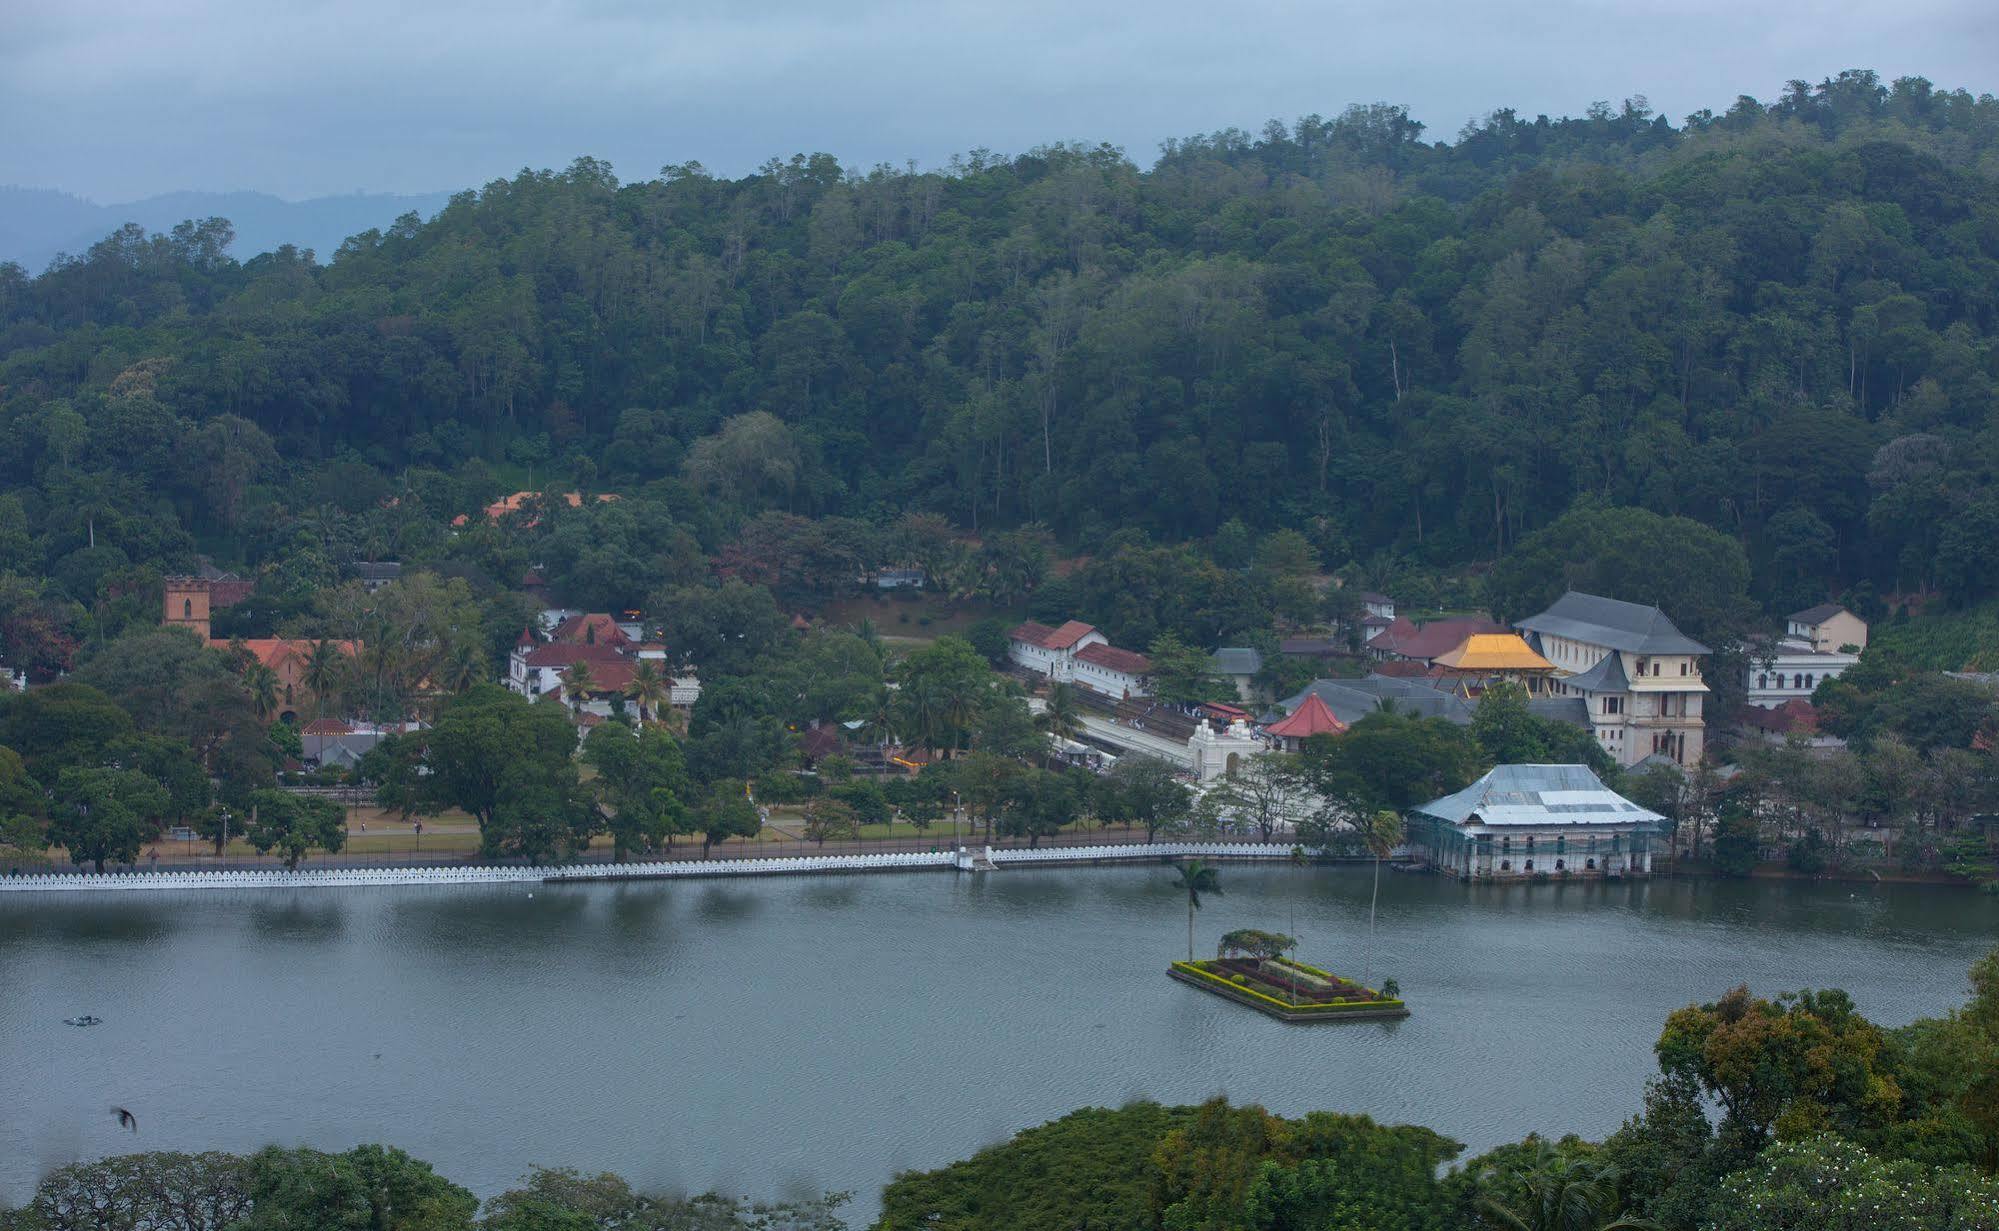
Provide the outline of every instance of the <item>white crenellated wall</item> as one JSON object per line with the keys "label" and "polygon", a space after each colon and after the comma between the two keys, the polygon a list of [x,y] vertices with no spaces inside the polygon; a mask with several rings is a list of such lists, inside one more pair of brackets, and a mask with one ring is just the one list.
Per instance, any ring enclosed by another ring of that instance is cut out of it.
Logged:
{"label": "white crenellated wall", "polygon": [[[902,852],[894,853],[696,860],[530,867],[425,867],[421,868],[179,871],[114,874],[82,873],[0,877],[0,892],[200,890],[572,882],[939,869],[956,867],[956,856],[949,852]],[[1190,856],[1217,859],[1290,859],[1294,848],[1288,844],[1163,842],[1149,845],[1061,846],[1032,849],[988,850],[988,858],[996,865],[1138,861]]]}

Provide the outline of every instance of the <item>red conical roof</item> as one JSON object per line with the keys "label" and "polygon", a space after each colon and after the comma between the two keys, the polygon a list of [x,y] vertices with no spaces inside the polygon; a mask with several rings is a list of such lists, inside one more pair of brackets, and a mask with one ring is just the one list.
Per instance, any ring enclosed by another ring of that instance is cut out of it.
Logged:
{"label": "red conical roof", "polygon": [[1302,739],[1321,734],[1343,734],[1348,728],[1331,711],[1317,693],[1309,693],[1293,713],[1266,729],[1269,733],[1280,737]]}

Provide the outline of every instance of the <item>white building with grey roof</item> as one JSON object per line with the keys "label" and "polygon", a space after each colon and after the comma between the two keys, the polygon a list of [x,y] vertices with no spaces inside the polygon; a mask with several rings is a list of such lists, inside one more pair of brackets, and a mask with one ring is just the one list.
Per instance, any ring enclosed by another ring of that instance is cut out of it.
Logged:
{"label": "white building with grey roof", "polygon": [[1654,850],[1668,826],[1665,818],[1613,792],[1584,765],[1499,765],[1466,788],[1411,810],[1407,837],[1412,850],[1434,869],[1472,880],[1649,876]]}
{"label": "white building with grey roof", "polygon": [[1570,591],[1543,612],[1516,623],[1528,643],[1557,668],[1551,686],[1555,696],[1583,699],[1592,731],[1600,746],[1621,765],[1630,766],[1658,754],[1686,767],[1699,763],[1705,751],[1704,699],[1709,690],[1703,680],[1702,663],[1710,648],[1682,634],[1659,608]]}

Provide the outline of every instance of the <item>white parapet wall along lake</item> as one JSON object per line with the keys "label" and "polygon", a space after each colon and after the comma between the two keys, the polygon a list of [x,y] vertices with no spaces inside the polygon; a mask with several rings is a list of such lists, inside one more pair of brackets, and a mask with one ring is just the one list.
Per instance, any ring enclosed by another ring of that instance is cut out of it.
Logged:
{"label": "white parapet wall along lake", "polygon": [[[969,869],[975,856],[961,852],[921,852],[541,866],[480,866],[349,869],[245,870],[48,874],[0,878],[0,892],[113,892],[491,884],[659,879]],[[1295,848],[1284,843],[1168,843],[1012,849],[983,848],[983,859],[992,866],[1114,863],[1194,857],[1221,861],[1291,859]]]}

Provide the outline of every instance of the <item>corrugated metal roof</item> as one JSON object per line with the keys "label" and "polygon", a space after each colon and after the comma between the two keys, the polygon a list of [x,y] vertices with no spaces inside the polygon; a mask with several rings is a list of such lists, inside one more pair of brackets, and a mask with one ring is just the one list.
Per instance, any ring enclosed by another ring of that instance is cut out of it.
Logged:
{"label": "corrugated metal roof", "polygon": [[1420,806],[1417,813],[1453,824],[1478,823],[1492,826],[1547,825],[1659,824],[1665,819],[1608,789],[1585,765],[1499,765],[1463,790]]}

